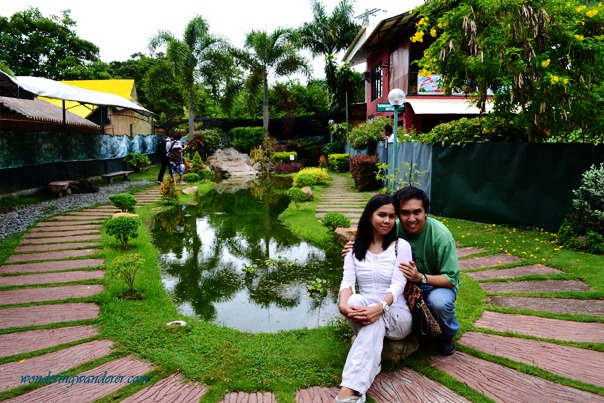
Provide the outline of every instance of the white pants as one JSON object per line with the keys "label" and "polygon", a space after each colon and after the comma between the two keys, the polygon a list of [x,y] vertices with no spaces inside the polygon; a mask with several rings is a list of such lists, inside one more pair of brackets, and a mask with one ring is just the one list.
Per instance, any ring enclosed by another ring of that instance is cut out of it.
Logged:
{"label": "white pants", "polygon": [[[411,313],[406,309],[394,305],[374,323],[364,326],[351,322],[352,329],[356,336],[355,340],[349,351],[344,367],[340,386],[350,388],[364,396],[381,370],[381,359],[384,337],[394,340],[401,340],[411,333],[412,325]],[[348,298],[347,305],[362,306],[368,306],[369,304],[365,297],[359,294],[353,294]]]}

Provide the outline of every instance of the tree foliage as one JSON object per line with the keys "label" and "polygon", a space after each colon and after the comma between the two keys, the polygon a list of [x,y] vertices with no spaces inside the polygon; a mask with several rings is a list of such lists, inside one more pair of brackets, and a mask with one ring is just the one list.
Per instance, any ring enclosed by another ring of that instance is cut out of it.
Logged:
{"label": "tree foliage", "polygon": [[461,90],[477,95],[477,104],[484,112],[486,101],[490,93],[495,92],[495,114],[526,128],[528,141],[543,141],[549,136],[562,136],[580,129],[587,138],[600,135],[604,124],[601,114],[592,112],[601,108],[603,93],[601,67],[604,54],[603,31],[604,7],[594,2],[583,5],[576,1],[546,0],[509,1],[489,0],[428,0],[419,10],[417,30],[411,38],[412,42],[421,42],[429,36],[435,38],[419,62],[421,75],[442,74],[445,91]]}
{"label": "tree foliage", "polygon": [[62,11],[62,16],[43,17],[39,9],[31,7],[24,11],[15,13],[9,18],[0,16],[0,60],[17,75],[42,77],[57,80],[79,78],[83,71],[94,62],[99,63],[99,48],[91,42],[79,38],[75,33],[76,22],[70,18],[70,10]]}

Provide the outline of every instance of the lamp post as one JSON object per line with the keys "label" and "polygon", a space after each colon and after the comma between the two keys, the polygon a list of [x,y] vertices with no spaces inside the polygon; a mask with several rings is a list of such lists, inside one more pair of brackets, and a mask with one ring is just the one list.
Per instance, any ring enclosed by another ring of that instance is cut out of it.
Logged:
{"label": "lamp post", "polygon": [[398,111],[401,106],[404,112],[404,104],[406,96],[403,90],[396,88],[390,91],[388,95],[388,100],[390,104],[394,106],[394,115],[393,138],[393,171],[396,184],[397,153],[398,129]]}

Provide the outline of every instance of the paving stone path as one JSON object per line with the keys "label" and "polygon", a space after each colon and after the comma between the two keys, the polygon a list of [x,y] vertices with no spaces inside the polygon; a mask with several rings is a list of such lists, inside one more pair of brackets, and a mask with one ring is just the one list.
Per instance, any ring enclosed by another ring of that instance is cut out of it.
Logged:
{"label": "paving stone path", "polygon": [[[109,395],[127,384],[116,382],[102,382],[71,387],[56,383],[22,392],[22,375],[56,375],[87,362],[92,368],[77,375],[100,378],[105,374],[141,376],[153,370],[153,365],[129,356],[106,360],[113,347],[112,341],[99,338],[96,326],[100,307],[89,299],[103,290],[104,262],[100,240],[102,222],[116,211],[112,206],[101,206],[57,216],[38,224],[26,233],[12,255],[0,268],[0,356],[5,364],[0,364],[0,392],[14,389],[17,395],[8,402],[91,402]],[[604,343],[604,324],[596,320],[604,314],[604,302],[569,298],[551,298],[548,293],[571,291],[578,293],[589,291],[588,285],[580,281],[554,278],[564,274],[560,269],[538,265],[524,265],[521,258],[505,254],[485,256],[485,251],[474,247],[459,247],[458,254],[463,272],[478,282],[488,295],[489,306],[471,328],[456,341],[460,351],[449,357],[433,356],[430,364],[496,402],[604,402],[604,396],[585,390],[590,385],[604,391],[604,383],[601,373],[604,366],[604,353],[589,349],[590,345]],[[407,367],[396,371],[380,373],[368,393],[376,402],[464,402],[468,401],[443,385]],[[122,400],[128,402],[198,402],[208,391],[206,386],[188,380],[178,373],[174,373]],[[323,193],[317,209],[319,219],[328,211],[342,211],[355,225],[368,198],[355,192],[349,179],[337,175]],[[297,391],[295,399],[299,403],[332,403],[339,388],[314,386]],[[221,403],[276,402],[275,394],[268,392],[234,392],[223,395]],[[551,374],[547,379],[492,362],[483,357],[502,357],[518,366],[527,365],[542,373]],[[547,318],[525,314],[527,309],[536,312],[584,314],[588,320],[577,321]],[[145,204],[158,202],[159,198],[157,186],[135,195]],[[492,307],[523,309],[523,314],[495,312]],[[531,275],[552,275],[549,280],[530,280]],[[548,379],[567,379],[574,388]],[[539,292],[540,297],[526,296],[526,292]]]}

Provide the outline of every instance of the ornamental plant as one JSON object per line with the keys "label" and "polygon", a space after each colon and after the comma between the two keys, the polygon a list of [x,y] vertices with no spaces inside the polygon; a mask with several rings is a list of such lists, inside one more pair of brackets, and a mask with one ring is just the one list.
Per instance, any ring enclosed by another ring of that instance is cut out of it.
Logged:
{"label": "ornamental plant", "polygon": [[160,192],[161,198],[165,203],[170,204],[174,204],[178,202],[180,193],[179,189],[171,178],[164,181],[160,186]]}
{"label": "ornamental plant", "polygon": [[293,187],[289,189],[288,189],[286,193],[289,199],[295,203],[297,209],[299,209],[299,203],[304,202],[308,199],[305,192],[299,188],[297,187]]}
{"label": "ornamental plant", "polygon": [[200,176],[196,173],[188,173],[184,175],[183,176],[183,181],[189,184],[192,183],[198,182],[201,180]]}
{"label": "ornamental plant", "polygon": [[115,207],[119,209],[123,212],[130,212],[130,213],[134,212],[134,207],[137,201],[131,194],[127,193],[117,193],[119,194],[110,195],[109,200],[113,203]]}
{"label": "ornamental plant", "polygon": [[382,140],[382,134],[381,132],[386,124],[392,125],[392,119],[385,116],[378,116],[371,119],[356,126],[350,131],[348,139],[349,142],[352,147],[359,150],[367,148],[372,143],[376,143]]}
{"label": "ornamental plant", "polygon": [[315,183],[315,178],[310,174],[306,173],[299,175],[296,179],[296,184],[295,182],[296,187],[300,187],[300,188],[308,186],[308,187],[312,187]]}
{"label": "ornamental plant", "polygon": [[123,162],[125,169],[129,170],[133,170],[135,172],[139,172],[143,168],[150,165],[150,160],[146,154],[136,153],[129,153],[125,158],[124,156]]}
{"label": "ornamental plant", "polygon": [[294,186],[298,186],[297,183],[297,179],[300,175],[307,174],[311,174],[315,179],[315,184],[320,185],[324,185],[328,184],[329,176],[327,170],[322,168],[312,167],[308,167],[301,170],[294,176],[293,181]]}
{"label": "ornamental plant", "polygon": [[114,236],[124,249],[127,247],[129,239],[138,237],[138,228],[140,224],[140,219],[132,217],[120,216],[121,217],[111,218],[106,221],[104,226],[108,235]]}
{"label": "ornamental plant", "polygon": [[138,297],[138,293],[134,290],[135,275],[142,266],[144,261],[142,254],[138,253],[132,253],[119,256],[115,258],[111,265],[110,270],[116,277],[123,279],[129,288],[128,295],[133,298]]}
{"label": "ornamental plant", "polygon": [[329,228],[329,229],[333,231],[339,227],[346,228],[350,227],[351,224],[349,219],[340,212],[329,212],[321,219],[322,224]]}

